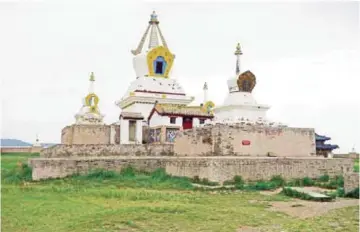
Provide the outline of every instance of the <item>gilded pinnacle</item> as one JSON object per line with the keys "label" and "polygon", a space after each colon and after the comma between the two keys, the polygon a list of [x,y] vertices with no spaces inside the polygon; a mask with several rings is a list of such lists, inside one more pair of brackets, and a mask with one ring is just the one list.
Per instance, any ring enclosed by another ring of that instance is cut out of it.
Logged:
{"label": "gilded pinnacle", "polygon": [[207,82],[205,82],[203,88],[205,90],[209,89],[208,88]]}
{"label": "gilded pinnacle", "polygon": [[242,54],[240,43],[238,43],[236,48],[235,55],[242,55],[243,53]]}
{"label": "gilded pinnacle", "polygon": [[95,81],[94,73],[92,71],[91,73],[89,81],[90,80],[91,81]]}
{"label": "gilded pinnacle", "polygon": [[159,22],[157,18],[157,15],[155,11],[154,10],[152,14],[151,14],[149,23],[151,24],[155,23],[158,24]]}

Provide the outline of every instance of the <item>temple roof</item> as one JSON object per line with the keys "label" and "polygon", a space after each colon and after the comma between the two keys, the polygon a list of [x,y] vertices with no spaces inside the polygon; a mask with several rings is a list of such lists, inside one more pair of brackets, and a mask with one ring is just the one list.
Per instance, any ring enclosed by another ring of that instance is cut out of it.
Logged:
{"label": "temple roof", "polygon": [[[159,22],[157,18],[157,15],[154,10],[152,14],[151,13],[149,24],[138,45],[136,49],[131,51],[133,55],[136,55],[141,53],[144,45],[147,40],[148,42],[148,50],[160,46],[167,48],[167,44],[164,37],[163,36],[159,26]],[[149,33],[150,30],[150,35]]]}
{"label": "temple roof", "polygon": [[[185,106],[181,105],[165,104],[156,104],[153,110],[154,111],[161,115],[167,115],[172,116],[170,115],[183,116],[191,116],[206,117],[210,118],[214,117],[212,113],[208,113],[202,106]],[[152,114],[150,114],[149,118],[151,118]]]}
{"label": "temple roof", "polygon": [[326,141],[332,139],[329,137],[320,135],[316,133],[315,134],[315,140],[322,141]]}
{"label": "temple roof", "polygon": [[120,117],[118,118],[122,119],[120,118],[127,119],[144,119],[144,117],[141,113],[137,112],[121,112]]}
{"label": "temple roof", "polygon": [[320,145],[316,145],[316,149],[327,150],[331,150],[339,148],[339,147],[338,145],[326,144],[318,144]]}

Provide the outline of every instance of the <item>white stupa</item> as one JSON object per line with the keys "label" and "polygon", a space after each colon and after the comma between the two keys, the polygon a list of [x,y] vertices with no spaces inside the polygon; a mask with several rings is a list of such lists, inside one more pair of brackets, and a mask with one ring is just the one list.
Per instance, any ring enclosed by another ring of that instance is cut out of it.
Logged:
{"label": "white stupa", "polygon": [[94,74],[92,71],[89,81],[90,81],[88,94],[83,100],[83,105],[80,110],[75,116],[76,122],[76,124],[103,124],[103,121],[104,115],[101,114],[98,105],[99,101],[99,97],[95,94],[94,88],[94,84],[95,80]]}
{"label": "white stupa", "polygon": [[41,143],[39,141],[38,135],[36,135],[36,140],[34,144],[31,146],[36,147],[42,147]]}
{"label": "white stupa", "polygon": [[[132,112],[139,113],[146,119],[149,115],[156,102],[160,104],[181,105],[186,106],[194,100],[195,97],[187,96],[182,86],[178,83],[176,79],[171,79],[171,71],[175,57],[175,56],[169,49],[160,28],[156,13],[152,12],[150,19],[149,24],[136,50],[132,50],[132,54],[134,55],[133,64],[136,75],[136,79],[132,81],[128,89],[122,98],[115,104],[120,107],[123,112]],[[147,47],[143,48],[146,43]]]}
{"label": "white stupa", "polygon": [[214,123],[254,123],[263,124],[268,123],[266,119],[266,113],[270,106],[261,104],[258,104],[252,94],[252,90],[253,90],[256,84],[256,78],[254,74],[249,70],[242,73],[240,59],[242,54],[241,48],[239,42],[235,52],[237,58],[236,63],[236,69],[235,76],[227,81],[228,87],[229,92],[222,105],[213,109],[215,116]]}

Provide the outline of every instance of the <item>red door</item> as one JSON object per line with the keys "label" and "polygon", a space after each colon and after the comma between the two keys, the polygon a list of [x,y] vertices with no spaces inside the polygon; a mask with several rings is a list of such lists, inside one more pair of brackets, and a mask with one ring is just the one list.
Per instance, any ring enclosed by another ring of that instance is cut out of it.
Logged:
{"label": "red door", "polygon": [[191,117],[183,117],[183,125],[182,125],[184,130],[187,129],[191,129],[193,124],[193,118]]}

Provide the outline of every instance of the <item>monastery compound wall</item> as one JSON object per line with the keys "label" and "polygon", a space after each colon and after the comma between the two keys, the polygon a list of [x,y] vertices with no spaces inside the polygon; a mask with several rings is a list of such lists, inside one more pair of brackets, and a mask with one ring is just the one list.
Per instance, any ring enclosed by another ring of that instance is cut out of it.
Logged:
{"label": "monastery compound wall", "polygon": [[[179,131],[173,144],[110,144],[106,137],[107,129],[100,134],[104,144],[61,144],[42,150],[40,158],[30,159],[29,164],[33,167],[33,180],[63,177],[77,173],[85,173],[94,169],[102,169],[118,171],[130,165],[137,169],[144,171],[153,171],[158,168],[164,168],[170,175],[206,178],[212,181],[221,182],[232,179],[236,175],[240,175],[246,180],[266,180],[275,175],[280,175],[287,179],[309,177],[316,178],[326,173],[331,176],[352,174],[354,159],[329,159],[322,157],[314,157],[315,152],[314,143],[314,133],[313,129],[281,128],[273,129],[265,127],[245,126],[232,126],[218,125]],[[72,127],[82,132],[93,133],[90,127]],[[251,143],[243,145],[244,139]],[[68,127],[65,131],[73,133]],[[275,157],[269,157],[269,152]]]}
{"label": "monastery compound wall", "polygon": [[215,157],[147,157],[122,156],[118,157],[112,156],[110,157],[89,157],[37,158],[29,160],[29,164],[33,169],[32,177],[35,180],[64,177],[76,173],[80,173],[84,174],[90,170],[99,169],[118,171],[129,166],[131,166],[137,169],[150,172],[160,168],[165,168],[166,172],[172,175],[179,176],[207,178],[211,181],[221,182],[232,179],[236,175],[240,175],[246,180],[266,180],[275,175],[280,175],[287,179],[309,177],[313,178],[318,177],[326,173],[331,176],[340,175],[345,175],[352,172],[353,163],[353,159],[338,159],[312,158],[288,158],[266,157]]}

